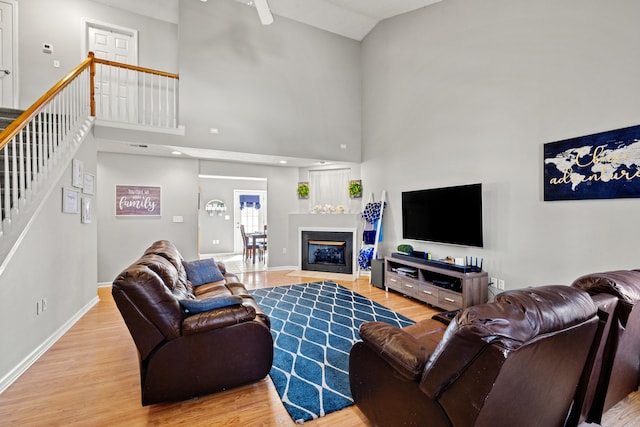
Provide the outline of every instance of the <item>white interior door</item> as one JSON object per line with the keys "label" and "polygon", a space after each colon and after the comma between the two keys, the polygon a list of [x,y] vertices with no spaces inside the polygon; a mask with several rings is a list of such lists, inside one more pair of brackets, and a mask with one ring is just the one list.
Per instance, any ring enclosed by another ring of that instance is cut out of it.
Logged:
{"label": "white interior door", "polygon": [[16,77],[15,44],[17,42],[16,37],[14,23],[16,16],[17,5],[13,2],[5,1],[0,1],[0,100],[2,107],[15,107],[17,104]]}
{"label": "white interior door", "polygon": [[[138,110],[136,104],[137,100],[138,80],[135,72],[124,69],[116,70],[112,67],[97,65],[96,70],[95,85],[96,107],[97,117],[108,120],[136,122]],[[86,38],[85,56],[90,51],[94,52],[96,58],[123,63],[129,65],[138,65],[137,44],[137,31],[103,23],[85,21],[85,40]]]}

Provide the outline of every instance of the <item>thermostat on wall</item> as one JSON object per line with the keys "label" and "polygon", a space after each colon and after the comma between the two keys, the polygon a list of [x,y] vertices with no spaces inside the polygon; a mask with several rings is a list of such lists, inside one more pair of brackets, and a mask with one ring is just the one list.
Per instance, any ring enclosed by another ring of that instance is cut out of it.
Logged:
{"label": "thermostat on wall", "polygon": [[48,43],[44,43],[43,46],[43,52],[46,53],[51,54],[53,51],[53,47],[52,45]]}

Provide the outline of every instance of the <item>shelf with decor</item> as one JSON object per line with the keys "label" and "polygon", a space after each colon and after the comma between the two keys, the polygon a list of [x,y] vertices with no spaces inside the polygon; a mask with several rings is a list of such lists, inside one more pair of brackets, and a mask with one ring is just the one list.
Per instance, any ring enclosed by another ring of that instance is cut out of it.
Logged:
{"label": "shelf with decor", "polygon": [[387,256],[385,260],[385,270],[384,278],[386,291],[390,289],[445,310],[456,310],[487,302],[488,298],[488,273],[481,271],[469,271],[452,268],[443,263],[431,262],[419,259],[413,261],[405,257]]}
{"label": "shelf with decor", "polygon": [[380,202],[375,202],[373,193],[370,194],[369,200],[364,209],[362,214],[362,218],[365,222],[364,229],[358,256],[358,265],[357,276],[360,277],[361,272],[364,270],[370,271],[372,262],[378,259],[378,252],[379,242],[382,241],[382,223],[384,212],[386,205],[386,190],[382,190]]}

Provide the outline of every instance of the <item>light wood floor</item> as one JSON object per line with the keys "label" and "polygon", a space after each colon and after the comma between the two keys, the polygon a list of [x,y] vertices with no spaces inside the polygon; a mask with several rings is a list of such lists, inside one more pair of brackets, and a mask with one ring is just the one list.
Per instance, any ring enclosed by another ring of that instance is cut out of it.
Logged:
{"label": "light wood floor", "polygon": [[[144,407],[140,406],[139,375],[136,349],[110,294],[110,288],[100,288],[100,302],[89,312],[25,373],[0,396],[0,426],[141,426],[164,425],[217,426],[295,426],[285,410],[268,376],[257,383],[183,402],[160,404]],[[368,278],[341,284],[417,321],[431,317],[436,310],[392,292],[387,293],[368,284]],[[607,427],[633,426],[640,416],[640,399],[637,393],[608,412],[603,425]],[[310,426],[370,426],[356,405],[304,424]],[[286,276],[286,272],[263,272],[240,273],[241,279],[249,289],[299,283],[300,278]]]}

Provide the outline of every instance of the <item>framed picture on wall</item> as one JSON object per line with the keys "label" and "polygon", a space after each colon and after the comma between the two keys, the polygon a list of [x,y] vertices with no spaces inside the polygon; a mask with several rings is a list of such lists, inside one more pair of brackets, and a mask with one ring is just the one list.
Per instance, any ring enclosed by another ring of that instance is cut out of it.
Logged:
{"label": "framed picture on wall", "polygon": [[161,216],[161,186],[155,186],[121,185],[116,185],[116,189],[115,212],[116,216]]}
{"label": "framed picture on wall", "polygon": [[544,201],[598,199],[631,198],[640,198],[640,126],[633,126],[544,144]]}
{"label": "framed picture on wall", "polygon": [[80,202],[79,191],[75,189],[71,188],[62,188],[62,213],[78,213],[80,210]]}
{"label": "framed picture on wall", "polygon": [[83,193],[91,195],[95,195],[95,175],[87,173],[85,173],[84,176]]}
{"label": "framed picture on wall", "polygon": [[90,223],[91,223],[92,212],[91,211],[91,199],[89,198],[82,198],[81,207],[82,205],[81,214],[81,222],[85,224]]}
{"label": "framed picture on wall", "polygon": [[82,188],[84,184],[84,179],[83,162],[77,159],[72,159],[72,187]]}

